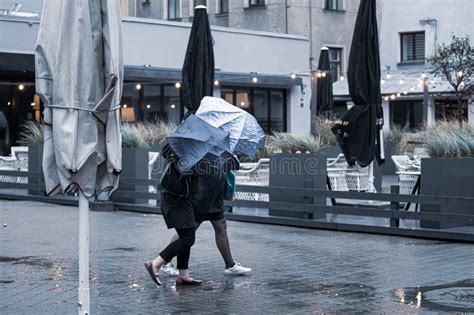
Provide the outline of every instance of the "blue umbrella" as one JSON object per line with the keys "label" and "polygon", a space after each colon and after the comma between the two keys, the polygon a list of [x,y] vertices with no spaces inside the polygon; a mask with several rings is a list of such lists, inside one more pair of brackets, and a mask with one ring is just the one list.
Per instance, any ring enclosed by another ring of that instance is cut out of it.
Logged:
{"label": "blue umbrella", "polygon": [[229,133],[230,137],[230,150],[234,153],[238,153],[246,155],[251,158],[255,157],[257,149],[263,149],[265,145],[265,133],[253,116],[247,112],[235,106],[228,103],[224,100],[220,98],[210,97],[204,97],[196,114],[199,117],[211,125],[221,129]]}
{"label": "blue umbrella", "polygon": [[229,133],[212,126],[197,116],[191,114],[177,129],[173,134],[167,137],[168,142],[171,149],[179,159],[177,165],[179,171],[184,174],[191,174],[199,176],[205,175],[220,176],[229,170],[238,169],[239,163],[230,151],[229,142]]}

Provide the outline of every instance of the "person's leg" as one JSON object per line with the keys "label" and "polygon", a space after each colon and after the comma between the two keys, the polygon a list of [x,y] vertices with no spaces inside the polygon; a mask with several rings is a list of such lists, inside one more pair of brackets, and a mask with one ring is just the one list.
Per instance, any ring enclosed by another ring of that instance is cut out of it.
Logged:
{"label": "person's leg", "polygon": [[178,253],[177,258],[177,268],[179,272],[179,278],[186,281],[192,281],[193,279],[189,276],[188,267],[189,260],[191,248],[195,241],[195,228],[189,229],[177,230],[178,235],[180,240],[182,241],[184,246],[183,250]]}
{"label": "person's leg", "polygon": [[[193,239],[191,244],[189,235],[195,236],[195,228],[190,228],[188,229],[175,229],[180,237],[176,240],[172,242],[160,253],[158,257],[153,260],[153,268],[156,274],[163,265],[170,262],[172,258],[184,252],[190,248],[195,241]],[[182,234],[185,239],[181,238]]]}
{"label": "person's leg", "polygon": [[[173,266],[172,261],[170,261],[161,267],[161,270],[167,274],[169,275],[176,276],[178,275],[177,272],[176,268]],[[171,243],[179,239],[179,237],[177,233],[175,233],[171,239],[170,242]],[[199,227],[200,225],[200,223],[196,226],[196,231]]]}
{"label": "person's leg", "polygon": [[230,246],[228,238],[227,231],[226,219],[222,217],[222,219],[210,221],[213,227],[215,232],[215,239],[217,247],[223,258],[226,266],[226,268],[230,268],[235,265],[235,261],[234,261],[231,253]]}

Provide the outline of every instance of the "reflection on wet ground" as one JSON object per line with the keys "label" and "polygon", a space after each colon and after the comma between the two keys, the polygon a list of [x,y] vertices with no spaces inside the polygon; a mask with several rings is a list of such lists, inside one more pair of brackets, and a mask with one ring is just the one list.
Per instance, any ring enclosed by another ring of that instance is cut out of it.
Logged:
{"label": "reflection on wet ground", "polygon": [[135,247],[118,247],[114,248],[108,250],[110,251],[119,251],[128,252],[137,251],[137,248]]}
{"label": "reflection on wet ground", "polygon": [[428,286],[424,286],[412,288],[398,289],[394,290],[394,293],[401,303],[413,305],[419,308],[424,308],[435,311],[462,312],[474,312],[474,279],[468,279],[447,284]]}

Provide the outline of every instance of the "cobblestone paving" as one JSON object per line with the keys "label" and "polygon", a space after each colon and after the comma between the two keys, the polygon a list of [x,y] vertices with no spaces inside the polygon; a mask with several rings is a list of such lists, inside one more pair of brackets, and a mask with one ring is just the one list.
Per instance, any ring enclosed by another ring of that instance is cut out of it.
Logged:
{"label": "cobblestone paving", "polygon": [[[474,312],[474,245],[364,234],[325,231],[233,222],[229,222],[229,234],[235,259],[254,268],[253,276],[228,278],[223,275],[223,263],[214,244],[212,227],[205,223],[198,232],[196,244],[193,248],[190,267],[193,276],[205,280],[201,288],[175,288],[172,279],[163,277],[164,285],[160,288],[155,287],[143,267],[143,261],[154,257],[167,243],[172,234],[165,226],[161,216],[122,212],[91,212],[91,314],[202,313],[340,313],[350,312],[391,313]],[[0,310],[0,314],[77,314],[77,281],[78,275],[77,208],[29,202],[0,201]],[[420,292],[419,287],[444,290],[437,292]],[[433,302],[426,299],[433,295]]]}

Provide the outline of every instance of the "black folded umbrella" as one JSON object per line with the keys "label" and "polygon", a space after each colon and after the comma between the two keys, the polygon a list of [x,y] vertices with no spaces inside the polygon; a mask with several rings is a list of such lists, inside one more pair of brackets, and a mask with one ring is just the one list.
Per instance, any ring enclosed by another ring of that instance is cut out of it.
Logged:
{"label": "black folded umbrella", "polygon": [[317,79],[317,92],[316,96],[317,106],[317,112],[320,116],[324,111],[328,116],[333,110],[334,105],[333,100],[332,75],[330,75],[330,66],[329,49],[326,47],[321,48],[319,61],[318,66],[318,70],[326,72],[328,75],[324,77]]}
{"label": "black folded umbrella", "polygon": [[185,57],[182,73],[183,86],[181,93],[181,102],[188,111],[195,113],[199,106],[201,101],[204,97],[213,95],[214,73],[214,63],[213,42],[206,6],[200,5],[195,8],[196,9]]}
{"label": "black folded umbrella", "polygon": [[376,10],[376,0],[361,0],[353,36],[348,66],[347,77],[350,95],[354,106],[341,117],[332,129],[349,164],[359,163],[363,168],[372,162],[375,155],[379,165],[384,162],[383,151],[383,138],[380,133],[383,125],[383,113],[381,105],[380,78],[380,67],[378,37]]}

